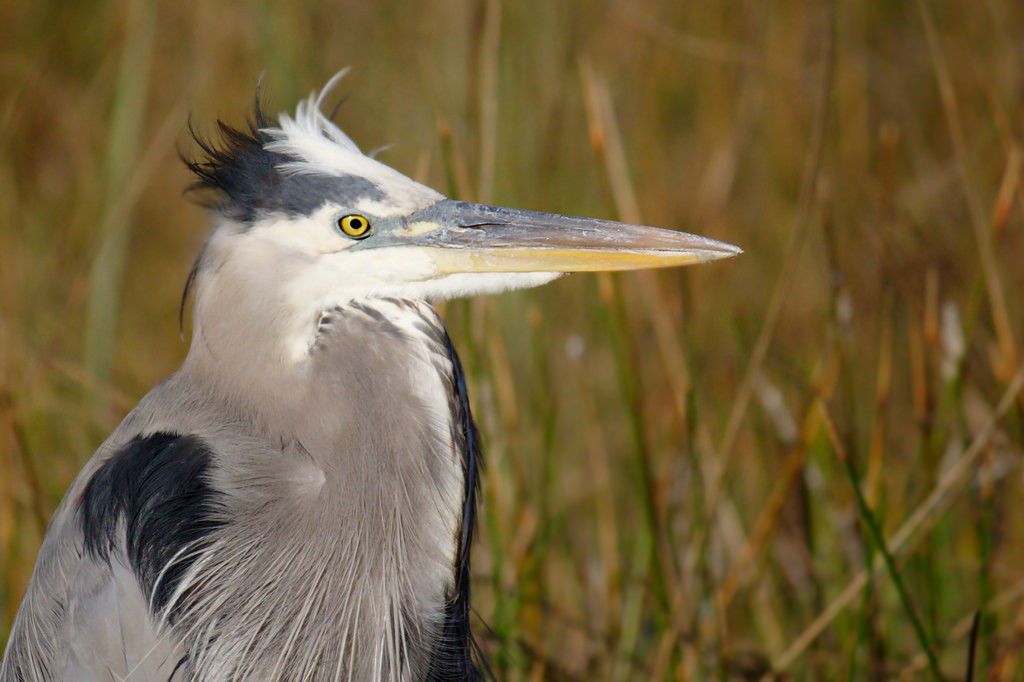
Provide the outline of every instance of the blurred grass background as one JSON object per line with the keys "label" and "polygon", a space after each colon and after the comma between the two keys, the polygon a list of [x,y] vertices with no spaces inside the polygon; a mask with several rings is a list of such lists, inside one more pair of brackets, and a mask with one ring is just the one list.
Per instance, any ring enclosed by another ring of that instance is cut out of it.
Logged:
{"label": "blurred grass background", "polygon": [[210,221],[181,195],[189,179],[175,152],[190,153],[186,117],[208,132],[216,117],[241,123],[261,73],[271,111],[286,109],[344,65],[355,67],[340,88],[351,95],[337,119],[365,149],[393,143],[383,160],[460,198],[684,228],[738,244],[747,251],[739,259],[691,270],[567,278],[539,290],[443,306],[466,367],[488,454],[480,539],[475,549],[475,607],[488,626],[476,628],[499,679],[867,679],[965,675],[971,658],[977,679],[1024,679],[1024,521],[1019,510],[1024,413],[1020,351],[1024,249],[1020,144],[1024,130],[1024,6],[1014,0],[679,2],[648,0],[180,2],[75,0],[0,3],[0,642],[14,616],[49,515],[84,461],[140,395],[178,366],[187,350],[174,315],[186,273]]}

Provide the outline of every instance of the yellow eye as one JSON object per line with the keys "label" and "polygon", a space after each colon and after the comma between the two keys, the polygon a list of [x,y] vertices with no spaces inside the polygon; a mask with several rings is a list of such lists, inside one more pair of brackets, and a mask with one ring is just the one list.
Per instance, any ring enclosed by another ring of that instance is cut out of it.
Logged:
{"label": "yellow eye", "polygon": [[355,214],[351,214],[342,217],[338,220],[338,224],[343,233],[350,237],[360,239],[369,235],[370,231],[370,224],[367,218],[361,215]]}

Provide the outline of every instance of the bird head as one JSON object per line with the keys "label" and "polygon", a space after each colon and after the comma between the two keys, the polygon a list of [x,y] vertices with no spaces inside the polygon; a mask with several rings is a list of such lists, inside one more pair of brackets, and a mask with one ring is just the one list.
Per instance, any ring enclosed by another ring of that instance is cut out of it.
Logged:
{"label": "bird head", "polygon": [[299,104],[294,115],[283,114],[272,123],[260,111],[244,132],[221,124],[219,143],[197,139],[204,155],[188,164],[223,219],[203,257],[244,262],[243,266],[270,274],[295,295],[319,305],[372,296],[442,299],[534,286],[569,272],[620,270],[687,265],[721,259],[741,252],[735,246],[680,231],[456,201],[407,177],[364,153],[321,112],[322,99],[342,73],[321,91]]}

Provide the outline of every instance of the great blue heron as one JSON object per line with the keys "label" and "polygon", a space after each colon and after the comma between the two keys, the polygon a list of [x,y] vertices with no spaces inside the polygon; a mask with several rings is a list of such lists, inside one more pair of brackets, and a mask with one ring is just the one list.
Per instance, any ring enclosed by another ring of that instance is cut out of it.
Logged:
{"label": "great blue heron", "polygon": [[220,124],[218,141],[197,139],[202,156],[188,164],[218,218],[187,279],[194,296],[192,345],[181,368],[145,396],[87,462],[52,518],[4,655],[2,680],[474,679],[482,668],[470,629],[470,558],[481,452],[459,359],[430,301],[542,285],[567,272],[675,266],[736,255],[734,246],[677,231],[453,201],[366,155],[320,111],[323,95],[314,95],[272,123],[258,109],[246,130]]}

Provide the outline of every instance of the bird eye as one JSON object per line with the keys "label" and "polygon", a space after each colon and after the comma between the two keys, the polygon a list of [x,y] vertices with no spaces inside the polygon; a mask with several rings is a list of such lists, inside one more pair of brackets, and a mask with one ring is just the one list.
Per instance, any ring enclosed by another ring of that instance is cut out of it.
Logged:
{"label": "bird eye", "polygon": [[361,215],[355,214],[351,214],[342,217],[338,220],[338,224],[343,233],[352,238],[360,239],[369,235],[370,231],[370,225],[368,219]]}

